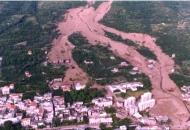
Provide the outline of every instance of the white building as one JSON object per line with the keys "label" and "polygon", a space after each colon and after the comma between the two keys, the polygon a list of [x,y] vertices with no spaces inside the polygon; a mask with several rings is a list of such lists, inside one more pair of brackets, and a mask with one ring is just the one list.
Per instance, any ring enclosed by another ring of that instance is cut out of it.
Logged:
{"label": "white building", "polygon": [[75,89],[78,90],[84,89],[86,86],[87,85],[83,85],[79,83],[76,83],[75,85]]}
{"label": "white building", "polygon": [[113,122],[112,119],[113,118],[89,118],[89,124],[101,124],[99,123],[109,124]]}
{"label": "white building", "polygon": [[114,74],[115,73],[119,71],[118,68],[115,68],[111,70]]}
{"label": "white building", "polygon": [[93,99],[92,102],[93,103],[98,106],[103,107],[109,107],[113,105],[113,101],[111,99],[105,98],[95,98],[97,99]]}
{"label": "white building", "polygon": [[2,94],[5,95],[10,94],[10,88],[7,86],[5,86],[1,88]]}
{"label": "white building", "polygon": [[134,115],[134,114],[138,113],[138,107],[135,105],[129,105],[125,107],[125,108],[129,115]]}
{"label": "white building", "polygon": [[21,125],[25,127],[28,126],[30,126],[31,122],[31,119],[29,118],[23,118],[21,121]]}
{"label": "white building", "polygon": [[130,97],[124,100],[124,105],[125,107],[129,105],[135,105],[136,101],[136,98],[134,97]]}
{"label": "white building", "polygon": [[142,96],[141,94],[141,99],[139,103],[138,104],[139,111],[142,111],[148,108],[150,108],[154,106],[156,102],[156,100],[154,99],[152,99],[152,93],[148,92],[146,94],[145,92]]}
{"label": "white building", "polygon": [[137,91],[137,87],[143,87],[144,85],[140,82],[125,82],[127,83],[123,83],[115,85],[108,85],[108,88],[113,92],[116,90],[120,90],[121,92],[126,93],[126,90],[129,89],[133,91]]}

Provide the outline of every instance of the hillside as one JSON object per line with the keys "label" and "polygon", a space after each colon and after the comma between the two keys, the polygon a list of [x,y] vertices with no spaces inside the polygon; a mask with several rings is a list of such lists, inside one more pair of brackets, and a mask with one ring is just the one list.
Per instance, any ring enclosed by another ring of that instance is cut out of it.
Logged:
{"label": "hillside", "polygon": [[[60,35],[58,30],[56,28],[56,22],[63,20],[63,16],[67,11],[68,9],[77,7],[82,6],[86,4],[86,2],[0,2],[0,54],[3,58],[0,76],[1,80],[0,85],[1,86],[13,83],[17,86],[14,91],[21,93],[25,92],[23,98],[33,98],[37,91],[41,94],[51,91],[48,86],[47,81],[51,81],[52,79],[60,77],[64,77],[64,73],[66,69],[65,66],[61,66],[57,69],[48,63],[46,67],[42,63],[46,61],[46,56],[45,52],[51,49],[52,40]],[[29,71],[32,76],[28,79],[25,75],[25,71]],[[32,55],[27,54],[28,50],[32,50]]]}
{"label": "hillside", "polygon": [[171,74],[171,78],[176,82],[179,87],[181,87],[184,85],[190,85],[190,82],[186,82],[187,80],[190,81],[189,74],[190,74],[189,63],[190,54],[189,56],[190,46],[189,42],[190,40],[190,36],[189,31],[190,33],[189,22],[189,14],[190,16],[189,9],[190,5],[189,2],[150,2],[130,2],[124,1],[126,2],[113,2],[112,7],[102,20],[99,22],[105,25],[125,32],[135,32],[146,33],[156,37],[157,41],[156,42],[162,49],[166,53],[171,56],[172,54],[176,54],[175,61],[177,65],[175,71],[177,73]]}

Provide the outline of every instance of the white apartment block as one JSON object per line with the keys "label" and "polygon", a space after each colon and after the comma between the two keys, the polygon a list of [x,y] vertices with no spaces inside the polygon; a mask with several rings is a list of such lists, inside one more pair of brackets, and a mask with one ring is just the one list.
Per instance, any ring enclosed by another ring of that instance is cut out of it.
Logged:
{"label": "white apartment block", "polygon": [[129,105],[125,107],[126,111],[130,114],[128,115],[133,115],[137,113],[138,111],[138,107],[135,105]]}
{"label": "white apartment block", "polygon": [[145,92],[142,96],[141,94],[141,99],[139,103],[138,104],[139,111],[142,111],[148,108],[150,108],[154,106],[156,102],[156,100],[154,99],[152,99],[152,93],[148,92],[146,94]]}
{"label": "white apartment block", "polygon": [[124,100],[124,106],[133,105],[136,103],[136,98],[134,97],[130,97]]}

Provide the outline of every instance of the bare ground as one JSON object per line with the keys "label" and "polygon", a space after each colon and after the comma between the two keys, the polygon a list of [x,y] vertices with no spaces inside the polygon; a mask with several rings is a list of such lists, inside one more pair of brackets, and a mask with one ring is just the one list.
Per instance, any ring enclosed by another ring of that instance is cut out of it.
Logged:
{"label": "bare ground", "polygon": [[[58,24],[59,29],[64,37],[57,41],[56,46],[55,44],[50,53],[50,59],[55,60],[57,54],[62,58],[68,57],[66,55],[60,54],[61,48],[68,48],[64,44],[66,41],[70,44],[67,39],[69,35],[75,32],[81,32],[88,39],[90,43],[94,45],[96,44],[95,40],[99,41],[102,43],[108,43],[111,45],[110,49],[117,55],[125,59],[130,62],[133,66],[137,66],[140,70],[142,72],[149,76],[152,83],[153,90],[152,92],[154,97],[157,101],[156,105],[151,110],[151,115],[166,115],[173,121],[172,128],[176,128],[180,129],[179,126],[190,125],[186,121],[189,116],[189,112],[186,107],[185,103],[182,102],[181,98],[181,94],[178,88],[174,82],[168,77],[174,67],[174,62],[169,56],[162,52],[161,48],[155,44],[156,39],[146,34],[134,33],[128,33],[122,32],[112,28],[107,27],[98,23],[110,9],[112,1],[108,2],[104,2],[99,6],[97,10],[95,10],[91,7],[85,6],[87,7],[82,7],[69,10],[66,20]],[[114,34],[121,35],[123,39],[129,39],[135,42],[138,41],[137,44],[142,45],[143,40],[145,42],[144,46],[148,47],[157,57],[158,60],[154,69],[150,70],[147,66],[146,61],[147,59],[141,55],[132,47],[126,45],[120,42],[113,41],[110,39],[104,36],[104,30],[114,33]],[[69,58],[72,58],[72,63],[76,66],[76,70],[69,70],[66,72],[66,76],[64,80],[67,81],[71,77],[75,77],[76,73],[80,72],[86,76],[86,75],[77,65],[73,60],[71,54],[71,50],[67,52]],[[174,89],[173,93],[168,91]]]}

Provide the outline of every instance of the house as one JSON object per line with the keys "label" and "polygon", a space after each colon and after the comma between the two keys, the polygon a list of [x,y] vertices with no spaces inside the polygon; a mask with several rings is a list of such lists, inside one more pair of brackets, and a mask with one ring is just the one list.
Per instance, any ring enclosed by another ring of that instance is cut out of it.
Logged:
{"label": "house", "polygon": [[63,78],[55,78],[54,80],[53,78],[53,82],[63,82]]}
{"label": "house", "polygon": [[157,122],[161,123],[165,123],[170,119],[166,116],[156,116],[155,118]]}
{"label": "house", "polygon": [[84,63],[87,64],[93,64],[93,61],[88,61],[84,60]]}
{"label": "house", "polygon": [[119,71],[118,68],[115,68],[111,70],[114,74],[115,73]]}
{"label": "house", "polygon": [[14,93],[9,95],[9,100],[15,101],[14,102],[15,104],[19,102],[21,102],[23,94],[21,93]]}
{"label": "house", "polygon": [[28,55],[32,55],[32,50],[28,50]]}
{"label": "house", "polygon": [[138,111],[138,107],[135,105],[127,105],[125,108],[127,112],[129,115],[133,115],[137,113]]}
{"label": "house", "polygon": [[140,122],[144,124],[151,125],[156,125],[156,122],[154,118],[141,117],[143,118],[139,119]]}
{"label": "house", "polygon": [[116,103],[117,107],[123,107],[124,106],[124,102],[122,101],[117,101]]}
{"label": "house", "polygon": [[173,53],[171,57],[174,58],[177,56],[174,54]]}
{"label": "house", "polygon": [[9,87],[12,91],[14,88],[14,84],[10,84]]}
{"label": "house", "polygon": [[31,119],[29,118],[24,118],[21,120],[21,124],[23,127],[30,126],[31,122]]}
{"label": "house", "polygon": [[110,56],[110,59],[113,60],[116,58],[114,56]]}
{"label": "house", "polygon": [[19,103],[15,104],[18,108],[18,109],[22,110],[26,110],[27,106],[26,107],[25,103],[21,102],[17,102]]}
{"label": "house", "polygon": [[121,62],[120,65],[121,66],[127,66],[129,65],[125,62]]}
{"label": "house", "polygon": [[189,92],[190,90],[190,86],[185,86],[181,87],[181,91],[182,90],[185,92]]}
{"label": "house", "polygon": [[149,69],[150,68],[154,68],[154,65],[152,64],[148,64]]}
{"label": "house", "polygon": [[27,77],[31,77],[32,75],[28,72],[30,71],[25,71],[25,76]]}
{"label": "house", "polygon": [[95,98],[97,99],[93,99],[92,102],[93,103],[98,106],[103,107],[109,107],[113,105],[113,101],[111,99],[105,98]]}
{"label": "house", "polygon": [[5,95],[10,94],[10,88],[7,86],[3,86],[5,87],[1,87],[2,94]]}
{"label": "house", "polygon": [[140,69],[137,67],[133,67],[133,69],[131,70],[137,71]]}
{"label": "house", "polygon": [[34,101],[29,104],[29,105],[31,109],[35,109],[37,107],[37,103]]}
{"label": "house", "polygon": [[23,114],[21,113],[16,113],[16,117],[20,120],[22,120]]}
{"label": "house", "polygon": [[75,85],[75,89],[78,90],[84,89],[86,86],[87,85],[81,85],[80,83],[76,83]]}
{"label": "house", "polygon": [[135,130],[162,130],[160,127],[156,126],[137,126]]}
{"label": "house", "polygon": [[63,85],[59,87],[63,90],[61,91],[71,91],[71,85]]}
{"label": "house", "polygon": [[121,130],[127,130],[127,127],[124,125],[119,127],[120,129]]}

